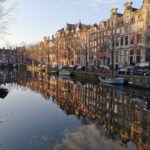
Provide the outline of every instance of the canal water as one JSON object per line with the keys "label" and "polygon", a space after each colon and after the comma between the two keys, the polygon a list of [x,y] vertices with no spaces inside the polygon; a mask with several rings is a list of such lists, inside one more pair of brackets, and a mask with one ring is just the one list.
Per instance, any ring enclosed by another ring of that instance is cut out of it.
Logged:
{"label": "canal water", "polygon": [[0,91],[0,150],[102,150],[150,150],[150,91],[140,91],[132,88],[120,86],[113,86],[87,81],[87,82],[69,78],[52,76],[42,73],[0,71],[0,80],[1,88],[4,87]]}

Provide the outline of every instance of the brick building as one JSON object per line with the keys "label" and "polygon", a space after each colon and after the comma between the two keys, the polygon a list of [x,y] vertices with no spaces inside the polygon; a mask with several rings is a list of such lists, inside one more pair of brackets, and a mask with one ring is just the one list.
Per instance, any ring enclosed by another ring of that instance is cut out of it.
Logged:
{"label": "brick building", "polygon": [[113,66],[113,68],[118,68],[118,66],[128,66],[133,65],[137,63],[150,61],[150,0],[143,0],[143,3],[140,9],[134,8],[132,2],[127,2],[123,5],[125,9],[123,14],[119,13],[117,8],[112,8],[110,18],[97,24],[91,25],[85,25],[80,22],[76,24],[71,24],[67,23],[65,28],[58,30],[51,39],[45,37],[43,41],[36,45],[33,45],[31,52],[32,57],[40,63],[48,64],[71,65],[80,65],[84,66],[89,65],[106,65]]}

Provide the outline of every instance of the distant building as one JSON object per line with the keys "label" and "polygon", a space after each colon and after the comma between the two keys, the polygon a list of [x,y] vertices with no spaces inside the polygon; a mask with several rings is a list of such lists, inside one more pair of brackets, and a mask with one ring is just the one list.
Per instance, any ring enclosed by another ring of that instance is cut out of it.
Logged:
{"label": "distant building", "polygon": [[16,50],[8,49],[2,48],[4,49],[0,49],[0,63],[1,65],[5,65],[5,66],[9,64],[16,64],[17,55],[16,54]]}
{"label": "distant building", "polygon": [[16,51],[17,57],[16,55],[17,60],[16,58],[16,63],[19,65],[26,64],[27,62],[27,54],[25,46],[21,46],[23,47],[16,47]]}
{"label": "distant building", "polygon": [[87,26],[80,22],[76,24],[66,24],[66,28],[64,28],[60,30],[57,31],[55,35],[55,42],[54,42],[56,50],[58,51],[58,64],[67,65],[80,65],[81,61],[81,57],[82,41],[80,37],[82,32]]}

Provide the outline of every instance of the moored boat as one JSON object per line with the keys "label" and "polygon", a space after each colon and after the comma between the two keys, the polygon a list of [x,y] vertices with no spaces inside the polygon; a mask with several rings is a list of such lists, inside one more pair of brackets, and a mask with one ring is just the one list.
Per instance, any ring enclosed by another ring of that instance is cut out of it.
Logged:
{"label": "moored boat", "polygon": [[71,74],[71,72],[70,71],[66,69],[63,69],[59,71],[59,75],[68,76],[72,75]]}
{"label": "moored boat", "polygon": [[110,78],[102,77],[99,76],[99,80],[103,83],[111,84],[120,85],[124,85],[125,83],[125,79],[121,77],[114,78]]}
{"label": "moored boat", "polygon": [[5,98],[7,95],[9,91],[7,91],[9,90],[1,87],[0,87],[0,98]]}

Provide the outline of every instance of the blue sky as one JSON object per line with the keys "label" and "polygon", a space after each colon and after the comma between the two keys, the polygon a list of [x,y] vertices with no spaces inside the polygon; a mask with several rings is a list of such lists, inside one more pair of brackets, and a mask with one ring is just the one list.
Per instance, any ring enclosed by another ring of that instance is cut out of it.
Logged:
{"label": "blue sky", "polygon": [[[65,26],[66,22],[73,23],[77,23],[80,19],[82,23],[89,24],[99,23],[102,20],[109,18],[111,8],[116,7],[119,9],[119,12],[123,13],[124,9],[123,5],[127,1],[123,0],[7,0],[9,1],[8,6],[15,3],[16,5],[12,15],[13,17],[11,20],[8,30],[9,34],[1,36],[0,47],[4,46],[4,45],[8,46],[11,44],[16,45],[20,45],[20,43],[35,43],[41,40],[42,40],[43,36],[50,36],[56,32],[59,29]],[[142,4],[143,0],[132,0],[134,8],[135,7],[140,8]]]}

